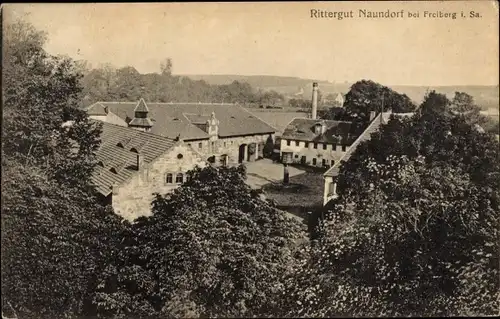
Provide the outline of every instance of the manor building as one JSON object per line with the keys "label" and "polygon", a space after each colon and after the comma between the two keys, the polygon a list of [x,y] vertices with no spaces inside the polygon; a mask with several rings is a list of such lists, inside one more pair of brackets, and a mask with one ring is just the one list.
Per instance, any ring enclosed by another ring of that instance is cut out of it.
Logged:
{"label": "manor building", "polygon": [[276,129],[260,119],[239,105],[231,104],[189,103],[146,103],[143,98],[138,102],[97,102],[86,108],[90,118],[101,121],[145,132],[179,141],[193,148],[208,162],[226,165],[253,161],[262,157],[265,143],[273,143]]}

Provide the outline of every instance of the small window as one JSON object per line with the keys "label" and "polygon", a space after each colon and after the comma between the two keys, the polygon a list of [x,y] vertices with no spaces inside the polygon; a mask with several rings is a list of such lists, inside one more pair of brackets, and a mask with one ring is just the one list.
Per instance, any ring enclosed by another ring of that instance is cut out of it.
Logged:
{"label": "small window", "polygon": [[215,146],[215,142],[211,142],[212,148],[216,147]]}
{"label": "small window", "polygon": [[124,148],[123,143],[119,142],[118,144],[117,142],[117,146],[123,148]]}
{"label": "small window", "polygon": [[166,176],[166,181],[165,179],[166,184],[172,184],[173,182],[173,174],[171,173],[167,173]]}
{"label": "small window", "polygon": [[99,166],[104,167],[104,163],[101,161],[99,161],[98,164]]}
{"label": "small window", "polygon": [[183,154],[178,154],[177,157],[177,159],[182,159],[183,158]]}
{"label": "small window", "polygon": [[332,150],[335,151],[336,149],[336,144],[333,144],[332,146]]}
{"label": "small window", "polygon": [[345,152],[346,150],[346,145],[342,145],[342,151]]}
{"label": "small window", "polygon": [[313,165],[316,166],[317,164],[317,160],[318,159],[314,158],[312,160]]}
{"label": "small window", "polygon": [[314,147],[313,145],[314,149],[317,149],[318,145],[318,143],[314,143]]}
{"label": "small window", "polygon": [[225,142],[223,144],[225,148],[227,145],[227,143]]}
{"label": "small window", "polygon": [[334,166],[335,164],[335,160],[331,160],[331,166]]}
{"label": "small window", "polygon": [[112,167],[112,169],[111,167],[109,171],[113,173],[117,174],[117,170],[116,169]]}
{"label": "small window", "polygon": [[202,143],[199,143],[198,146],[199,149],[202,149]]}
{"label": "small window", "polygon": [[323,150],[327,150],[327,144],[323,144]]}
{"label": "small window", "polygon": [[135,153],[139,153],[138,152],[136,148],[131,148],[130,151]]}
{"label": "small window", "polygon": [[291,141],[289,140],[287,140],[287,146],[290,146],[291,145]]}
{"label": "small window", "polygon": [[183,183],[183,177],[184,177],[183,173],[177,173],[176,178],[176,183],[179,184]]}
{"label": "small window", "polygon": [[297,154],[296,153],[294,157],[297,159],[298,159],[299,155]]}
{"label": "small window", "polygon": [[298,146],[299,146],[300,141],[299,143],[299,141],[295,141],[295,145]]}
{"label": "small window", "polygon": [[327,165],[327,160],[326,159],[322,159],[322,165],[323,167]]}
{"label": "small window", "polygon": [[309,146],[309,142],[305,142],[305,148],[308,148]]}
{"label": "small window", "polygon": [[193,145],[190,143],[186,144],[190,147]]}

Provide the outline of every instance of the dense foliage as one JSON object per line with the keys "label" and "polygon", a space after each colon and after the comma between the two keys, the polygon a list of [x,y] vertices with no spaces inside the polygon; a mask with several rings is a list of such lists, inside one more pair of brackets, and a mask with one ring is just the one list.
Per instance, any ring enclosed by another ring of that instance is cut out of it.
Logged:
{"label": "dense foliage", "polygon": [[[79,76],[70,60],[48,55],[42,47],[46,37],[28,24],[20,21],[8,25],[4,33],[4,106],[2,150],[2,311],[8,304],[11,311],[23,318],[53,318],[74,317],[83,312],[90,303],[95,275],[106,260],[107,247],[114,238],[113,233],[120,225],[118,218],[96,203],[92,188],[88,186],[88,178],[95,164],[94,150],[98,147],[100,128],[89,122],[85,113],[78,109]],[[62,125],[69,120],[72,125]]]}
{"label": "dense foliage", "polygon": [[184,76],[172,75],[172,61],[169,59],[161,65],[161,73],[140,74],[135,68],[129,66],[117,69],[111,65],[106,64],[94,69],[87,68],[83,81],[83,104],[88,105],[98,101],[138,101],[141,97],[147,101],[162,102],[195,102],[256,104],[264,106],[282,104],[285,98],[275,91],[266,91],[256,90],[247,83],[235,81],[225,85],[211,85],[202,80],[196,81]]}
{"label": "dense foliage", "polygon": [[364,120],[368,119],[371,111],[378,113],[383,109],[384,112],[390,109],[395,113],[402,113],[411,112],[417,108],[407,95],[398,93],[387,87],[369,80],[362,80],[353,84],[350,89],[345,98],[344,107],[350,115],[360,118]]}
{"label": "dense foliage", "polygon": [[351,159],[341,167],[338,190],[340,197],[328,204],[330,212],[322,223],[319,240],[311,247],[310,257],[289,281],[290,313],[305,316],[330,316],[489,315],[498,314],[500,297],[499,288],[498,254],[499,194],[498,182],[500,175],[498,144],[491,136],[480,132],[467,121],[466,115],[446,115],[438,112],[406,119],[393,119],[368,141],[360,144]]}
{"label": "dense foliage", "polygon": [[140,219],[133,227],[134,235],[119,258],[121,263],[112,266],[111,275],[105,279],[97,300],[103,314],[137,318],[145,316],[164,317],[228,317],[269,316],[277,311],[277,298],[283,291],[282,278],[294,263],[294,253],[299,241],[304,235],[299,224],[294,220],[261,199],[245,182],[244,167],[234,168],[217,168],[209,167],[188,172],[190,180],[171,194],[157,196],[153,203],[153,217]]}

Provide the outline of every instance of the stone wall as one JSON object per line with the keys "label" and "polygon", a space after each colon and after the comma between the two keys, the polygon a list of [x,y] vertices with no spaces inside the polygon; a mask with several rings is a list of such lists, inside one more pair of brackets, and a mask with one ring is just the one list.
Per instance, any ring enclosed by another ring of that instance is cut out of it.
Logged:
{"label": "stone wall", "polygon": [[[238,137],[221,138],[211,141],[207,140],[199,141],[186,141],[185,143],[191,146],[204,157],[206,161],[210,156],[215,156],[215,160],[219,161],[222,155],[227,155],[229,164],[235,164],[239,162],[240,145],[247,145],[245,151],[246,153],[244,162],[248,161],[248,145],[254,143],[256,144],[255,153],[250,156],[250,161],[256,160],[259,156],[262,157],[263,148],[269,136],[274,140],[274,134],[262,134],[260,135],[254,135]],[[201,143],[201,148],[199,147]]]}
{"label": "stone wall", "polygon": [[[297,141],[291,140],[289,145],[287,145],[287,140],[281,138],[280,151],[280,157],[285,153],[293,153],[292,160],[295,163],[302,163],[302,157],[305,156],[305,163],[303,164],[320,167],[323,166],[323,160],[325,160],[327,166],[333,166],[334,163],[338,162],[345,153],[350,146],[342,146],[338,144],[334,148],[332,144],[316,143],[318,148],[314,148],[314,142],[308,142],[308,146],[306,148],[306,142],[302,141]],[[313,159],[316,158],[316,165],[313,164]],[[326,145],[326,149],[324,149],[324,145]]]}
{"label": "stone wall", "polygon": [[[141,216],[151,216],[151,204],[153,197],[153,193],[157,192],[163,194],[170,192],[182,184],[176,182],[176,174],[183,173],[183,180],[186,180],[186,172],[192,169],[197,165],[201,167],[205,167],[205,161],[198,154],[188,147],[180,143],[152,162],[146,165],[144,169],[135,174],[132,178],[121,185],[113,188],[112,205],[117,214],[128,220],[133,220]],[[172,174],[172,183],[166,183],[166,174]],[[180,153],[183,158],[178,158]]]}

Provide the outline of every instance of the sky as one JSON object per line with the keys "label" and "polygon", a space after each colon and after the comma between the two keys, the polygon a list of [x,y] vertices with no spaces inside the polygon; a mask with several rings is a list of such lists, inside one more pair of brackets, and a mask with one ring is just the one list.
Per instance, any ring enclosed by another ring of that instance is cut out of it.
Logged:
{"label": "sky", "polygon": [[[496,1],[422,2],[361,2],[225,3],[57,4],[9,4],[4,7],[4,26],[17,17],[23,17],[37,28],[48,32],[47,51],[53,54],[64,54],[78,60],[88,60],[94,67],[104,63],[110,63],[117,67],[132,66],[142,73],[159,72],[161,60],[172,57],[174,74],[225,74],[290,76],[339,82],[352,82],[362,79],[369,79],[388,85],[498,85],[499,73],[499,10]],[[403,10],[404,18],[359,18],[359,10],[399,12]],[[311,18],[311,10],[338,12],[353,12],[353,18]],[[457,19],[424,17],[424,12],[439,13],[456,12]],[[408,18],[408,12],[419,12],[419,18]],[[470,10],[479,13],[479,18],[469,18]],[[468,17],[460,18],[461,11]]]}

